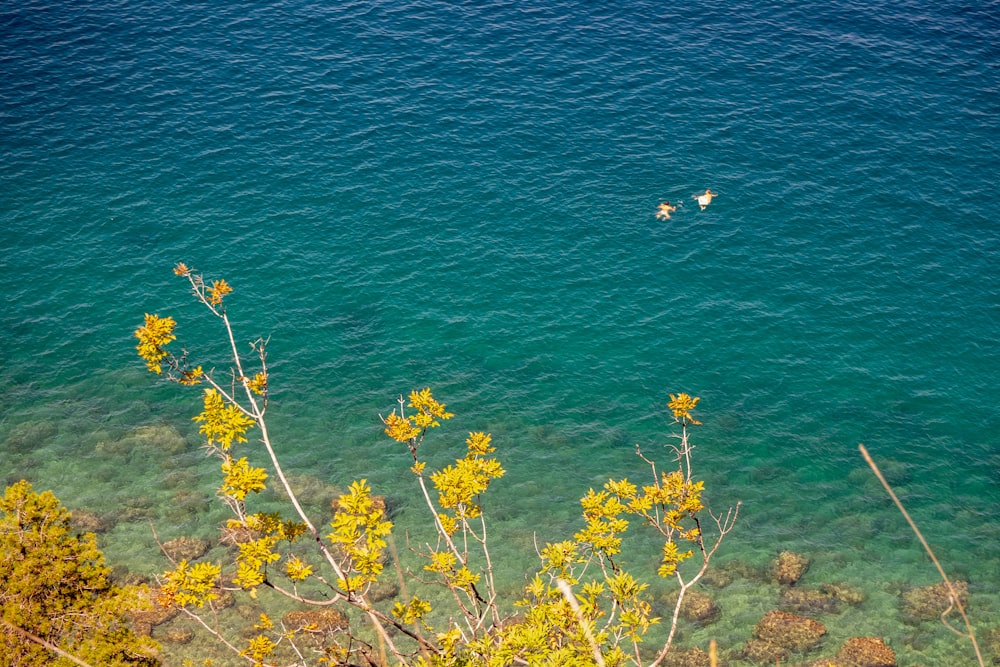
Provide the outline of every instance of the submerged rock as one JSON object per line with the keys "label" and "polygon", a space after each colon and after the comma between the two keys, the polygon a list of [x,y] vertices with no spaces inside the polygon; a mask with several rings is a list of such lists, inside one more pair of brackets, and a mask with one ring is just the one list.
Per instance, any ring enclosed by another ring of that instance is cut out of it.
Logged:
{"label": "submerged rock", "polygon": [[881,638],[873,637],[855,637],[848,640],[837,653],[837,659],[852,667],[895,667],[896,663],[895,653]]}
{"label": "submerged rock", "polygon": [[985,636],[985,642],[986,648],[989,654],[992,654],[994,664],[1000,664],[1000,626],[989,629]]}
{"label": "submerged rock", "polygon": [[[313,475],[289,472],[285,475],[292,490],[301,504],[319,510],[329,507],[333,501],[341,495],[343,491],[340,487],[329,483]],[[287,492],[277,477],[268,480],[269,491],[279,498],[287,499]]]}
{"label": "submerged rock", "polygon": [[852,606],[860,605],[865,599],[864,593],[860,590],[848,584],[840,583],[825,583],[820,586],[820,591],[825,594],[839,601]]}
{"label": "submerged rock", "polygon": [[154,500],[148,497],[143,496],[141,497],[128,497],[121,499],[115,509],[108,514],[108,519],[112,524],[143,521],[144,522],[148,521],[154,517],[156,512]]}
{"label": "submerged rock", "polygon": [[174,455],[184,452],[187,448],[187,441],[176,428],[168,425],[147,425],[138,427],[132,431],[126,439],[134,441],[138,445],[154,448],[166,454]]}
{"label": "submerged rock", "polygon": [[214,609],[227,609],[236,605],[236,599],[232,591],[221,588],[213,588],[212,591],[217,597],[213,602]]}
{"label": "submerged rock", "polygon": [[839,611],[841,605],[840,601],[820,590],[800,588],[787,588],[782,592],[779,604],[781,609],[798,613],[834,613]]}
{"label": "submerged rock", "polygon": [[710,568],[708,572],[713,573],[714,571],[716,577],[728,577],[730,582],[735,578],[741,578],[752,582],[761,583],[766,583],[770,580],[770,576],[765,565],[758,565],[739,560],[733,560],[725,563],[716,568]]}
{"label": "submerged rock", "polygon": [[[918,621],[936,619],[952,605],[950,592],[946,584],[942,582],[935,585],[910,589],[902,593],[901,610],[905,620]],[[953,584],[963,607],[968,608],[968,583],[963,581],[955,581]]]}
{"label": "submerged rock", "polygon": [[785,551],[780,553],[777,559],[772,562],[771,569],[776,579],[779,584],[788,586],[793,585],[802,577],[808,568],[809,564],[808,558],[796,553],[789,551]]}
{"label": "submerged rock", "polygon": [[194,638],[194,632],[186,628],[170,628],[161,634],[157,633],[157,639],[160,639],[165,642],[175,644],[187,644]]}
{"label": "submerged rock", "polygon": [[166,541],[162,545],[163,550],[168,557],[175,562],[183,560],[191,561],[201,557],[210,549],[210,543],[206,540],[187,537],[180,537]]}
{"label": "submerged rock", "polygon": [[329,632],[348,628],[348,617],[341,611],[330,608],[323,608],[289,612],[282,619],[288,628],[297,630],[308,626],[319,632]]}
{"label": "submerged rock", "polygon": [[783,611],[774,610],[767,613],[755,627],[753,633],[756,638],[776,644],[794,651],[803,652],[815,646],[826,632],[825,625],[814,620]]}
{"label": "submerged rock", "polygon": [[163,510],[164,516],[169,523],[176,525],[182,525],[197,522],[199,515],[212,506],[212,498],[203,492],[193,489],[181,489],[174,492],[172,500]]}
{"label": "submerged rock", "polygon": [[389,578],[383,578],[373,584],[369,592],[370,599],[374,602],[379,602],[396,598],[399,594],[399,584],[395,581]]}
{"label": "submerged rock", "polygon": [[71,510],[71,526],[78,531],[86,533],[104,533],[108,531],[112,528],[111,524],[100,516],[98,514],[84,510]]}
{"label": "submerged rock", "polygon": [[9,431],[5,440],[5,446],[8,451],[19,453],[26,453],[44,447],[57,435],[58,431],[55,422],[39,421],[28,421],[13,426]]}
{"label": "submerged rock", "polygon": [[728,570],[717,568],[710,568],[703,577],[700,583],[707,586],[715,588],[723,588],[730,585],[734,581],[735,577],[734,573]]}
{"label": "submerged rock", "polygon": [[744,646],[741,652],[741,657],[750,662],[762,665],[774,665],[786,660],[790,654],[788,649],[770,641],[759,639],[751,639]]}
{"label": "submerged rock", "polygon": [[691,648],[673,648],[667,655],[661,664],[665,667],[711,667],[711,660],[709,654],[697,647]]}
{"label": "submerged rock", "polygon": [[687,620],[699,624],[706,625],[717,621],[721,615],[721,611],[714,601],[709,595],[697,590],[689,590],[685,596],[681,606],[681,614]]}
{"label": "submerged rock", "polygon": [[[696,589],[687,590],[681,606],[681,616],[686,620],[701,625],[707,625],[718,620],[722,612],[709,595]],[[678,595],[678,591],[674,591],[663,599],[664,605],[672,611],[676,605]]]}
{"label": "submerged rock", "polygon": [[806,614],[813,613],[839,613],[844,605],[857,606],[864,600],[864,595],[860,590],[846,584],[832,584],[828,583],[820,585],[819,589],[790,587],[782,591],[780,601],[780,608],[787,611]]}
{"label": "submerged rock", "polygon": [[186,439],[173,426],[158,424],[137,427],[118,440],[102,440],[96,444],[95,449],[99,454],[125,457],[129,457],[136,450],[143,449],[169,455],[175,455],[184,452],[188,447]]}
{"label": "submerged rock", "polygon": [[164,607],[158,603],[158,591],[151,589],[146,589],[143,594],[148,597],[150,605],[147,610],[129,612],[128,617],[133,630],[136,634],[150,636],[153,628],[169,621],[179,614],[180,610],[174,607]]}

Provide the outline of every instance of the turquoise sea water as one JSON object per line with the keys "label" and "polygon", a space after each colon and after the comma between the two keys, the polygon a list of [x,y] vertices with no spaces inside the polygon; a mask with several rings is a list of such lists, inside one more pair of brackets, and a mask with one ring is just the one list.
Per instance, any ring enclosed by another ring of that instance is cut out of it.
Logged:
{"label": "turquoise sea water", "polygon": [[[509,473],[489,491],[505,586],[516,591],[536,533],[542,541],[566,538],[581,526],[576,499],[611,476],[638,479],[646,472],[633,451],[669,442],[668,393],[684,391],[702,397],[695,464],[716,510],[743,501],[739,523],[718,558],[762,568],[783,548],[812,558],[805,585],[842,580],[866,589],[862,607],[821,619],[831,631],[819,655],[830,655],[852,633],[886,637],[904,665],[972,665],[968,647],[937,623],[906,625],[898,614],[898,589],[937,582],[936,572],[857,454],[862,441],[880,462],[951,575],[970,582],[971,611],[981,637],[1000,624],[999,270],[1000,6],[997,2],[655,3],[401,1],[321,3],[297,0],[277,3],[25,1],[0,7],[0,323],[0,472],[54,490],[67,505],[118,521],[101,542],[112,562],[144,574],[158,572],[148,520],[166,537],[214,535],[213,467],[198,450],[197,395],[154,382],[134,355],[132,333],[146,311],[177,318],[181,339],[206,367],[226,365],[218,331],[170,271],[178,260],[234,285],[229,307],[239,336],[271,336],[272,430],[283,458],[322,506],[325,489],[363,476],[400,506],[399,525],[417,526],[404,454],[387,443],[377,421],[403,392],[429,385],[457,416],[429,443],[439,464],[459,455],[467,430],[490,430]],[[737,652],[761,614],[777,605],[777,588],[744,580],[715,592],[724,615],[714,626],[684,629],[681,643],[704,646],[710,637]],[[656,205],[666,199],[683,204],[668,222],[654,219]],[[691,197],[708,187],[720,195],[704,212]]]}

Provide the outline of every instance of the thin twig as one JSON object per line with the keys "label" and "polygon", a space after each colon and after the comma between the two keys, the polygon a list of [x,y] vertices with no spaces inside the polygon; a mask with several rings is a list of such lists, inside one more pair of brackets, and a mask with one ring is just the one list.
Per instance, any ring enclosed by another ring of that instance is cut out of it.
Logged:
{"label": "thin twig", "polygon": [[246,660],[252,663],[252,659],[247,656],[243,655],[241,650],[230,642],[217,630],[208,625],[203,618],[186,607],[180,607],[181,612],[185,614],[199,624],[206,630],[215,637],[217,641],[228,647],[232,651]]}
{"label": "thin twig", "polygon": [[61,657],[66,659],[82,667],[94,667],[86,662],[61,649],[53,644],[5,620],[4,619],[3,624],[32,642],[37,644]]}
{"label": "thin twig", "polygon": [[985,667],[985,664],[975,637],[974,631],[956,590],[946,573],[917,526],[896,495],[863,445],[859,443],[859,450],[866,461],[908,523],[936,567],[940,575],[948,588],[952,603],[957,607],[968,631],[968,635],[962,635],[970,640],[975,651],[979,665]]}

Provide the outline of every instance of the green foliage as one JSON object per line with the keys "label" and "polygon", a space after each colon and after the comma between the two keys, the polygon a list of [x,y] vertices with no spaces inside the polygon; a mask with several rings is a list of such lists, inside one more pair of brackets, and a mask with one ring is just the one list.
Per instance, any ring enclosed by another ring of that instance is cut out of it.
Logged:
{"label": "green foliage", "polygon": [[26,480],[8,486],[0,505],[0,652],[8,664],[31,666],[75,664],[67,655],[95,666],[151,666],[160,664],[157,655],[158,646],[147,637],[139,637],[130,630],[125,620],[129,613],[143,608],[145,596],[141,589],[116,587],[109,579],[109,571],[92,533],[77,536],[70,526],[70,515],[51,492],[36,493]]}

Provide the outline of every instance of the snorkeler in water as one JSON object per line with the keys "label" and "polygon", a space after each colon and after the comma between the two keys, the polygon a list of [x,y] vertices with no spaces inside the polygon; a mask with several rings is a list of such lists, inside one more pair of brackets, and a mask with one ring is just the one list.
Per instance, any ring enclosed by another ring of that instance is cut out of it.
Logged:
{"label": "snorkeler in water", "polygon": [[660,202],[656,216],[659,219],[669,219],[672,212],[676,211],[677,206],[671,205],[670,201]]}
{"label": "snorkeler in water", "polygon": [[697,194],[692,197],[698,200],[701,210],[705,210],[706,207],[710,204],[712,200],[717,194],[712,192],[710,189],[706,189],[705,193],[699,195]]}

